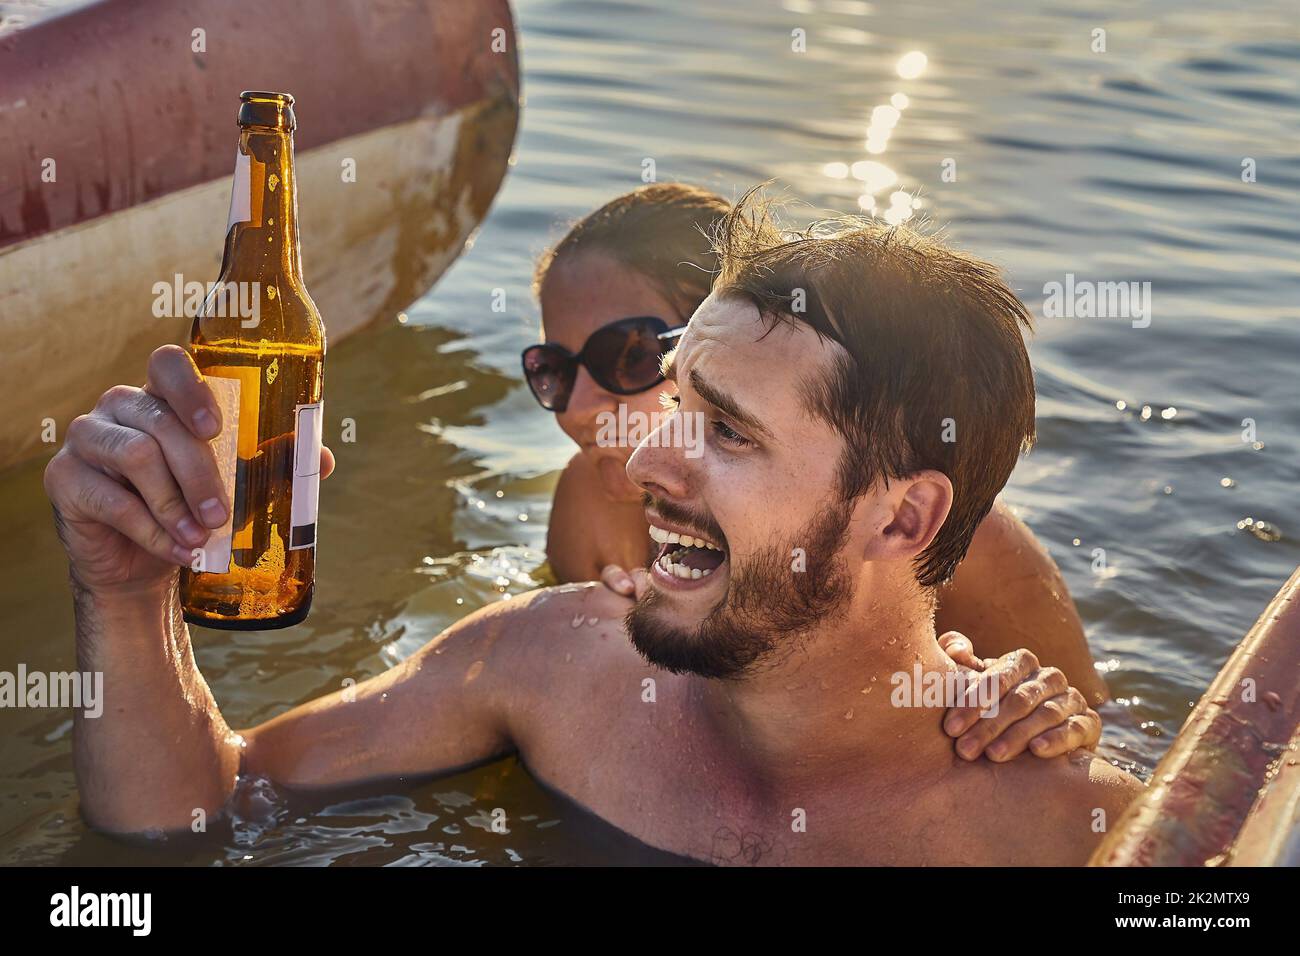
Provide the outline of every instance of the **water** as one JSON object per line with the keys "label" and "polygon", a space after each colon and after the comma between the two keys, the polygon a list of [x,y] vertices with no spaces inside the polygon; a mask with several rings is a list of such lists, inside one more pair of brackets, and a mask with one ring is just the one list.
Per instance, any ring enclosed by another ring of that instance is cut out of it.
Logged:
{"label": "water", "polygon": [[[570,450],[518,378],[517,352],[536,338],[537,314],[528,292],[532,257],[561,232],[561,223],[638,184],[647,158],[660,179],[696,182],[730,194],[773,176],[811,206],[800,215],[857,209],[862,182],[828,176],[828,164],[871,162],[879,213],[896,189],[921,196],[920,214],[945,224],[952,240],[1002,264],[1037,315],[1047,281],[1151,281],[1152,324],[1135,329],[1129,319],[1042,319],[1033,350],[1039,390],[1039,446],[1016,471],[1006,495],[1061,563],[1116,701],[1105,708],[1104,755],[1148,773],[1219,666],[1300,558],[1300,521],[1293,508],[1300,420],[1297,190],[1300,186],[1300,44],[1291,4],[1259,2],[1246,15],[1183,2],[1051,4],[1036,13],[1006,1],[976,4],[663,0],[654,4],[532,0],[519,5],[527,102],[516,164],[473,250],[399,322],[373,329],[329,351],[330,415],[356,419],[356,444],[333,442],[340,472],[322,485],[318,601],[306,625],[277,635],[198,633],[199,662],[232,725],[245,726],[398,662],[467,610],[538,584],[551,487]],[[511,761],[445,779],[312,799],[254,793],[248,817],[206,844],[135,849],[88,832],[78,820],[66,714],[25,710],[0,713],[0,862],[81,862],[506,864],[646,861],[635,846],[541,790]],[[74,667],[64,567],[34,463],[0,476],[0,661],[51,671]],[[881,153],[863,148],[873,111],[900,92],[909,99]],[[903,80],[895,66],[912,49],[929,55],[921,75]],[[491,832],[492,810],[509,808],[509,834]],[[1259,181],[1242,183],[1242,158],[1256,160]],[[508,314],[490,311],[495,288],[506,289]],[[791,53],[793,29],[806,30],[807,53]],[[1106,54],[1089,50],[1097,27],[1106,29]],[[956,159],[957,182],[940,181],[945,158]],[[1256,441],[1243,441],[1243,419],[1253,419]]]}

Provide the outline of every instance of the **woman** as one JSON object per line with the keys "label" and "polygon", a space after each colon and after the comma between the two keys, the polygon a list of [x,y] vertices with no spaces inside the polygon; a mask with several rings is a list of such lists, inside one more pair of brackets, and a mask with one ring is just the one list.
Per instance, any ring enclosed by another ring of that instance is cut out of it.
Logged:
{"label": "woman", "polygon": [[[654,184],[616,198],[574,225],[561,241],[539,259],[533,284],[542,309],[544,344],[524,350],[524,371],[534,394],[579,448],[562,474],[556,491],[546,546],[551,568],[561,582],[599,579],[626,593],[630,581],[622,569],[646,566],[649,542],[639,489],[626,477],[625,466],[632,449],[598,442],[602,413],[616,413],[620,404],[648,416],[659,410],[661,392],[673,387],[658,377],[658,359],[673,345],[668,330],[683,326],[708,293],[715,266],[707,235],[730,206],[721,196],[680,184]],[[1105,700],[1105,686],[1095,671],[1077,613],[1058,568],[1030,530],[999,502],[980,527],[954,579],[939,590],[936,631],[961,630],[981,657],[995,657],[1021,647],[1031,650],[1044,664],[1059,667],[1092,705]]]}

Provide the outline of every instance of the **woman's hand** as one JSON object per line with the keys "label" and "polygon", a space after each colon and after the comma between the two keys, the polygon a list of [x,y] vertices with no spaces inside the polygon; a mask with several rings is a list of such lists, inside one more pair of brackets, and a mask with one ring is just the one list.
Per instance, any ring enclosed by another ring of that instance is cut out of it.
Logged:
{"label": "woman's hand", "polygon": [[643,569],[626,570],[615,564],[609,564],[601,572],[601,582],[612,591],[622,596],[638,600],[648,580],[647,572]]}
{"label": "woman's hand", "polygon": [[954,630],[939,636],[939,644],[960,667],[984,675],[983,680],[995,680],[1000,696],[996,715],[981,718],[981,707],[977,704],[949,708],[944,721],[944,732],[957,739],[956,750],[963,759],[975,760],[982,754],[995,762],[1006,762],[1027,750],[1042,758],[1058,756],[1079,748],[1094,749],[1101,736],[1100,716],[1089,707],[1081,692],[1069,685],[1062,671],[1054,667],[1040,667],[1037,657],[1026,649],[1015,650],[995,659],[976,658],[970,640]]}

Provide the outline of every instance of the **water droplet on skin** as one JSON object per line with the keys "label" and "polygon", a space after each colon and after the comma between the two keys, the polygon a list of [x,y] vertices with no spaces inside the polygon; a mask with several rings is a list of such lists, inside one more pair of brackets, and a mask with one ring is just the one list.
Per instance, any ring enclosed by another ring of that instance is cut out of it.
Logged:
{"label": "water droplet on skin", "polygon": [[578,614],[572,619],[571,626],[575,629],[579,628],[583,623],[585,619],[585,615]]}

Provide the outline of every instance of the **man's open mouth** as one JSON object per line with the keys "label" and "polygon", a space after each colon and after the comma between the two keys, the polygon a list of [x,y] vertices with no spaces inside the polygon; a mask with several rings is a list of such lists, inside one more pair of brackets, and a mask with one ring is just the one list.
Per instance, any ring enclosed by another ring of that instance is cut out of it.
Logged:
{"label": "man's open mouth", "polygon": [[727,560],[726,551],[713,542],[699,535],[671,531],[651,524],[649,531],[650,537],[661,546],[654,562],[656,572],[683,581],[700,580],[710,575]]}

